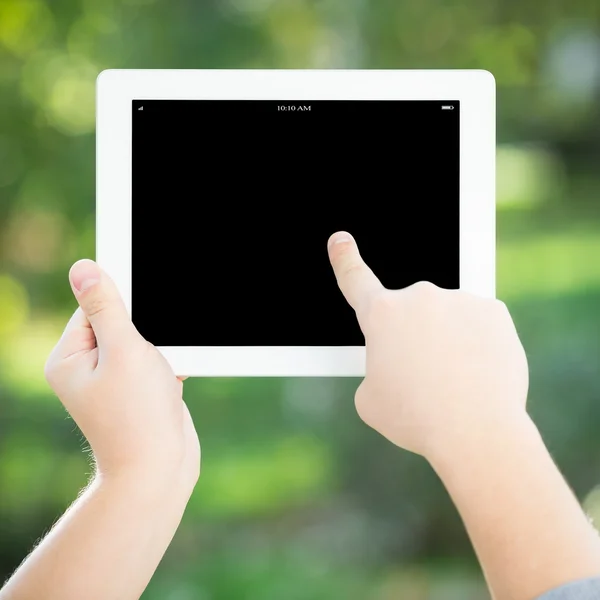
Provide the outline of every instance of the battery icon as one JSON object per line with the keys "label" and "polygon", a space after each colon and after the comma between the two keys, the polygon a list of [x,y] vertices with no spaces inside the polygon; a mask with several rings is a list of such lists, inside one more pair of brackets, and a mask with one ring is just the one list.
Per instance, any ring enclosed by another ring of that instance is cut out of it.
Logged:
{"label": "battery icon", "polygon": [[454,108],[454,106],[452,105],[442,105],[442,110],[453,110]]}

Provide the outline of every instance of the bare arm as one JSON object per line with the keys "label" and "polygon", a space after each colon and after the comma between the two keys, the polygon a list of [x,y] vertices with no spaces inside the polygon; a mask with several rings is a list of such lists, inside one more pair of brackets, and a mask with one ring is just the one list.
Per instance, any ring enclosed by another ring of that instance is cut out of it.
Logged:
{"label": "bare arm", "polygon": [[0,600],[106,600],[129,600],[140,597],[156,569],[178,526],[193,486],[177,477],[158,474],[132,475],[122,479],[95,479],[11,578],[0,594]]}
{"label": "bare arm", "polygon": [[600,575],[600,539],[552,460],[535,426],[527,416],[520,419],[492,423],[431,459],[431,463],[444,483],[460,512],[483,568],[487,580],[497,600],[530,600],[567,582]]}
{"label": "bare arm", "polygon": [[72,268],[70,275],[71,286],[80,306],[71,319],[46,364],[46,376],[49,383],[86,437],[93,451],[97,472],[92,482],[0,591],[0,600],[132,600],[140,597],[174,535],[200,472],[200,446],[193,422],[182,398],[182,381],[177,378],[161,354],[141,337],[132,324],[114,283],[92,261],[81,261]]}
{"label": "bare arm", "polygon": [[548,590],[569,582],[600,574],[600,540],[549,455],[525,408],[528,390],[528,368],[526,356],[509,313],[503,303],[456,290],[444,290],[424,281],[402,290],[386,290],[361,257],[352,237],[341,232],[330,239],[329,254],[339,287],[355,311],[366,341],[367,355],[366,376],[356,392],[356,410],[366,423],[397,445],[426,457],[441,477],[462,516],[496,600],[531,600]]}

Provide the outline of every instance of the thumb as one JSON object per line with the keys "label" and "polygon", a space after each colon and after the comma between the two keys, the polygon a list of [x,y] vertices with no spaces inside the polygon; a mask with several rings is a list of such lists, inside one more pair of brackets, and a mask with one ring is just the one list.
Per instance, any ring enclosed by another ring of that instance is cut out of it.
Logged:
{"label": "thumb", "polygon": [[328,242],[328,250],[330,259],[339,287],[347,301],[358,314],[364,309],[374,295],[384,290],[383,286],[370,268],[365,263],[360,254],[354,238],[348,232],[337,232],[331,236]]}
{"label": "thumb", "polygon": [[123,301],[114,282],[94,261],[85,259],[77,262],[71,267],[69,278],[73,292],[85,316],[91,325],[99,347],[122,344],[126,338],[132,336],[135,331]]}

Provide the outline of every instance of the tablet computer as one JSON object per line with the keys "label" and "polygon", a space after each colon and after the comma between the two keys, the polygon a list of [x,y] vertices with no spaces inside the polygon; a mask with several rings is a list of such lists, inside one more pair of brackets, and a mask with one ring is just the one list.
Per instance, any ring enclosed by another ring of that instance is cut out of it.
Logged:
{"label": "tablet computer", "polygon": [[327,239],[338,230],[349,231],[356,239],[363,257],[387,288],[402,288],[423,279],[450,289],[460,288],[485,296],[495,295],[495,83],[488,71],[464,70],[110,70],[100,73],[97,84],[97,261],[115,280],[138,331],[164,354],[178,376],[363,376],[365,369],[364,339],[353,312],[338,289],[327,255]]}

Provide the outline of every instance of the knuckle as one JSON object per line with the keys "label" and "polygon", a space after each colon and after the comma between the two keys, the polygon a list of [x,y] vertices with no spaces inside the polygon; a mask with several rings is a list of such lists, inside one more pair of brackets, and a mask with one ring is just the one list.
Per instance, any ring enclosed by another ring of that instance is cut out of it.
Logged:
{"label": "knuckle", "polygon": [[99,297],[92,297],[87,299],[85,312],[88,317],[93,317],[99,314],[105,310],[107,306],[106,302],[103,298]]}
{"label": "knuckle", "polygon": [[394,295],[387,290],[382,290],[382,291],[373,295],[371,300],[373,308],[378,311],[387,311],[394,310],[396,306],[396,299]]}
{"label": "knuckle", "polygon": [[496,299],[490,298],[479,299],[479,305],[481,312],[489,317],[499,319],[503,319],[510,316],[508,309],[505,304],[501,301]]}
{"label": "knuckle", "polygon": [[59,373],[58,363],[53,354],[52,353],[47,360],[44,366],[44,376],[48,384],[53,388],[55,387],[58,381]]}
{"label": "knuckle", "polygon": [[493,307],[499,312],[508,314],[509,312],[508,308],[504,302],[500,300],[494,298],[493,303]]}
{"label": "knuckle", "polygon": [[358,415],[364,422],[368,424],[369,420],[369,413],[368,409],[369,405],[367,392],[364,381],[358,388],[355,394],[355,407]]}
{"label": "knuckle", "polygon": [[514,325],[513,318],[506,304],[499,300],[493,300],[492,308],[495,315],[499,322],[510,323]]}
{"label": "knuckle", "polygon": [[383,290],[371,296],[365,304],[364,317],[364,321],[367,326],[371,326],[381,320],[385,321],[388,315],[395,310],[396,303],[392,294],[387,290]]}
{"label": "knuckle", "polygon": [[436,313],[439,309],[443,300],[448,298],[449,292],[440,288],[431,282],[425,281],[421,281],[410,286],[408,296],[409,304],[414,310],[423,311],[427,313]]}
{"label": "knuckle", "polygon": [[128,331],[119,337],[119,343],[110,347],[110,351],[108,358],[117,368],[125,370],[136,370],[141,362],[142,363],[147,359],[151,346],[139,336],[135,335],[130,335]]}
{"label": "knuckle", "polygon": [[426,298],[433,296],[439,289],[436,285],[428,281],[419,281],[411,286],[414,292],[420,296]]}
{"label": "knuckle", "polygon": [[359,261],[353,260],[348,260],[342,265],[341,272],[342,276],[346,278],[353,277],[360,273],[363,265]]}

